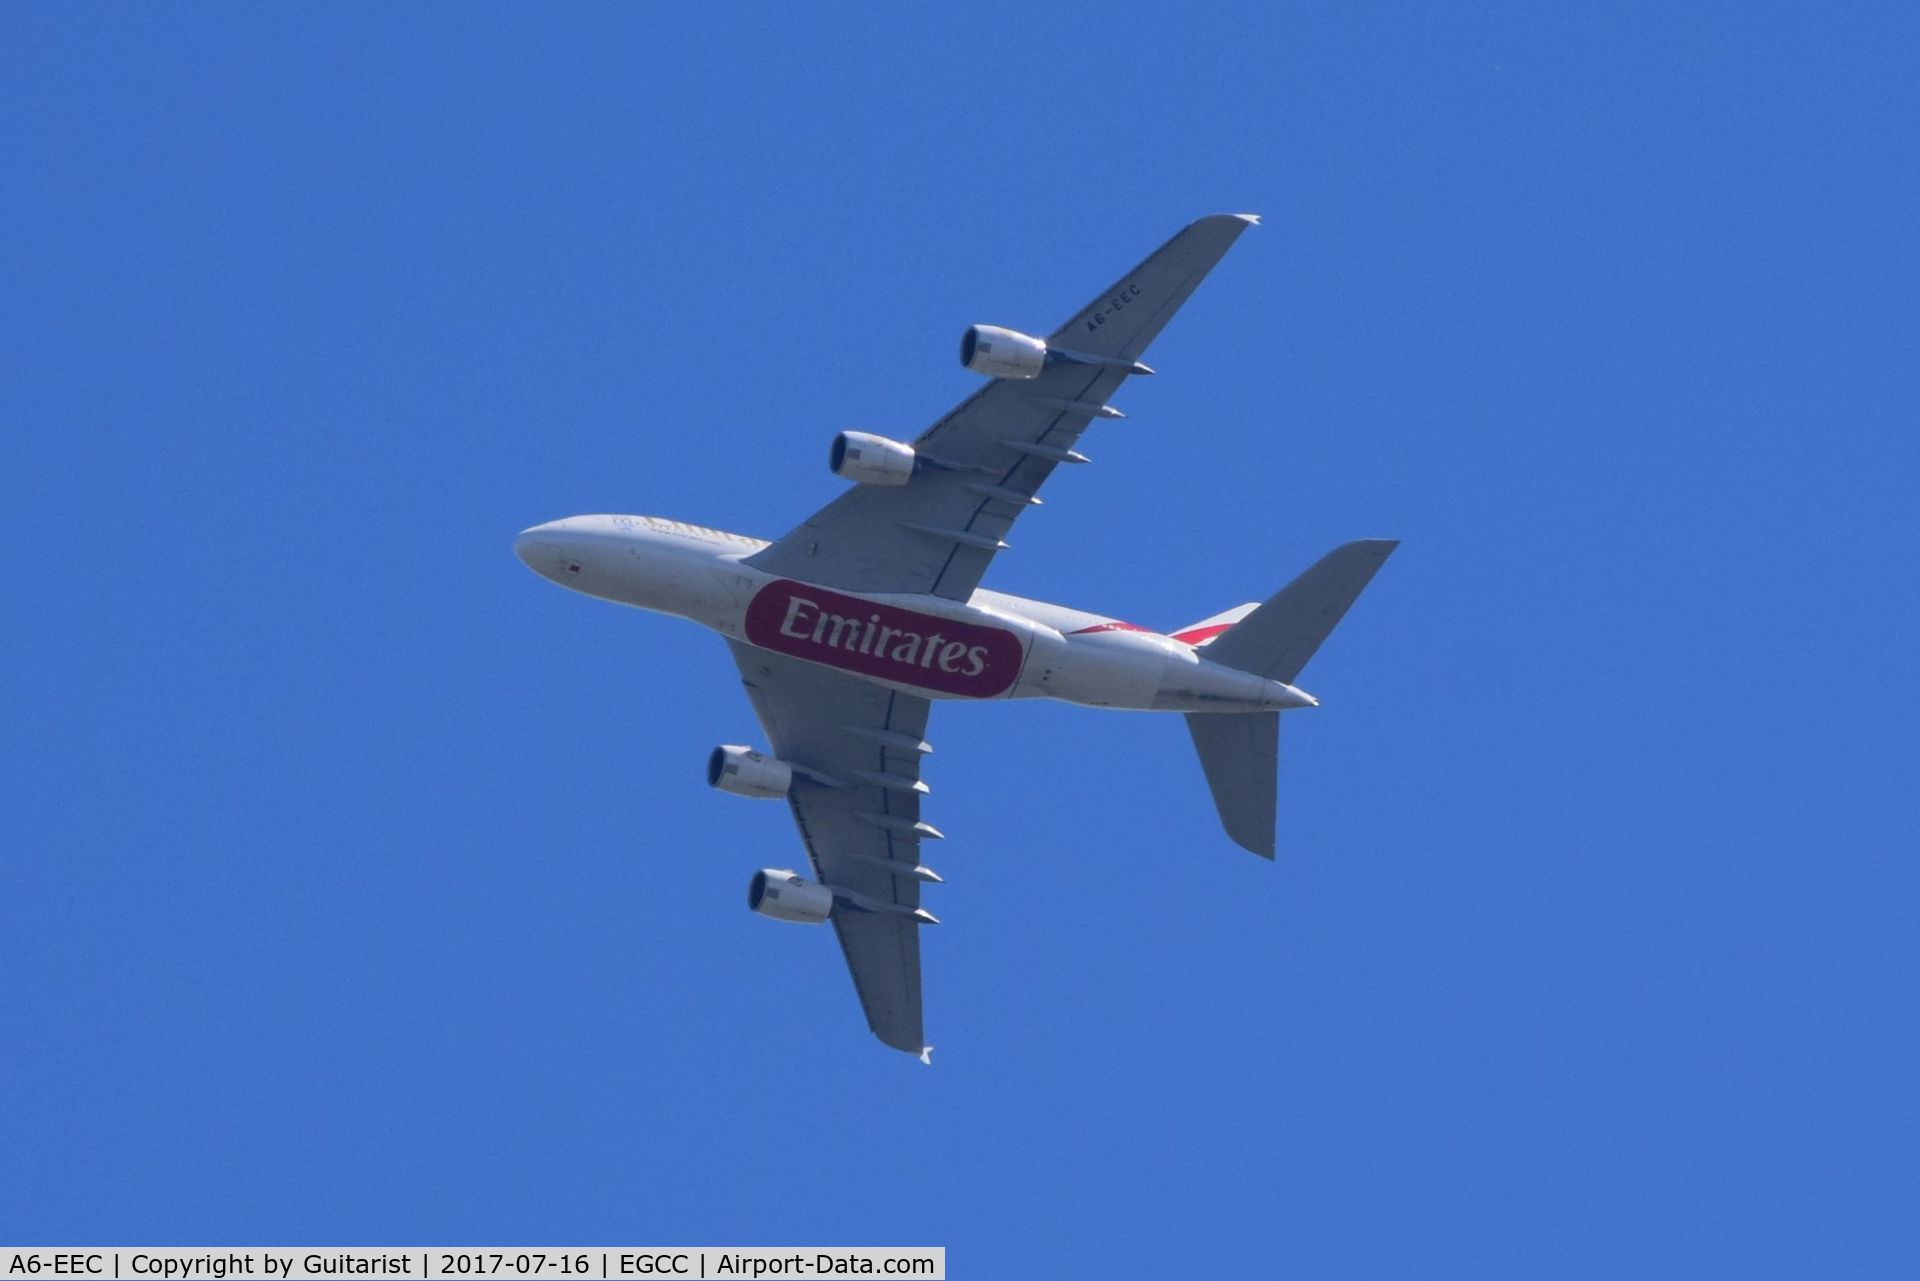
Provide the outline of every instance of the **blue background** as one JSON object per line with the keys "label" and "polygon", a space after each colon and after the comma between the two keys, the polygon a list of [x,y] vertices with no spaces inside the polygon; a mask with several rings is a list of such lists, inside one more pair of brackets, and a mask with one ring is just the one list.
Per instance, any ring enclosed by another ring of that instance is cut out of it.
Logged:
{"label": "blue background", "polygon": [[[1038,6],[926,7],[9,7],[0,44],[5,793],[0,819],[0,1239],[18,1243],[938,1243],[957,1277],[1212,1275],[1913,1275],[1920,1166],[1915,842],[1916,100],[1910,5]],[[748,873],[799,857],[786,810],[710,793],[699,776],[710,745],[759,737],[722,645],[691,626],[555,591],[510,554],[520,527],[576,512],[648,512],[774,537],[838,491],[824,447],[845,426],[910,438],[973,388],[953,349],[975,320],[1045,332],[1193,216],[1246,209],[1264,214],[1150,353],[1160,377],[1136,380],[988,583],[1169,628],[1269,592],[1332,544],[1363,535],[1406,542],[1301,681],[1325,706],[1288,718],[1277,866],[1225,841],[1179,721],[1032,703],[936,709],[929,817],[947,831],[926,962],[931,1071],[869,1039],[831,937],[748,914]]]}

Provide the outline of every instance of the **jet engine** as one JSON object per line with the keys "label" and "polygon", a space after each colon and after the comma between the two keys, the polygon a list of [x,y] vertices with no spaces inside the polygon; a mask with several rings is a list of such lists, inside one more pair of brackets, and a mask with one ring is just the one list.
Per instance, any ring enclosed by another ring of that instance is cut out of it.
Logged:
{"label": "jet engine", "polygon": [[1045,369],[1048,353],[1047,344],[1041,339],[997,326],[973,325],[963,336],[961,347],[961,363],[970,371],[997,378],[1030,379],[1038,377]]}
{"label": "jet engine", "polygon": [[747,905],[755,912],[774,919],[819,925],[829,919],[834,905],[834,893],[826,887],[810,881],[787,869],[760,869],[750,880]]}
{"label": "jet engine", "polygon": [[830,470],[843,478],[864,484],[897,486],[909,483],[915,471],[916,453],[911,446],[884,437],[856,431],[843,431],[833,440],[830,456]]}
{"label": "jet engine", "polygon": [[791,790],[794,774],[792,767],[784,761],[739,745],[722,745],[714,749],[708,760],[707,777],[709,785],[733,794],[756,798],[769,799],[783,797]]}

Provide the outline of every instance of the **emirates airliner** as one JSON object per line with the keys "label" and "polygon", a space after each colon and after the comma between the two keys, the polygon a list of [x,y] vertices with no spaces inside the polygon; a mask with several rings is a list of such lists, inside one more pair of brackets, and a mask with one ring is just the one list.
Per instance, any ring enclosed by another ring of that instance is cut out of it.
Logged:
{"label": "emirates airliner", "polygon": [[768,746],[719,745],[708,758],[708,783],[731,794],[789,802],[813,875],[768,867],[751,876],[748,906],[771,919],[834,926],[870,1028],[884,1044],[925,1057],[918,930],[937,921],[922,903],[923,887],[940,881],[920,852],[943,835],[921,816],[927,718],[932,702],[1045,697],[1095,707],[1183,713],[1227,835],[1251,852],[1273,857],[1279,715],[1318,704],[1295,680],[1397,543],[1361,539],[1335,548],[1278,593],[1162,635],[1110,617],[990,591],[978,585],[1011,528],[1058,466],[1088,463],[1078,444],[1091,422],[1123,416],[1109,401],[1127,378],[1154,372],[1140,361],[1150,343],[1255,217],[1219,214],[1192,223],[1045,339],[986,324],[968,328],[960,345],[961,364],[989,381],[910,444],[850,430],[833,439],[829,466],[852,487],[774,543],[658,516],[576,515],[521,532],[514,549],[530,569],[575,592],[695,621],[726,636]]}

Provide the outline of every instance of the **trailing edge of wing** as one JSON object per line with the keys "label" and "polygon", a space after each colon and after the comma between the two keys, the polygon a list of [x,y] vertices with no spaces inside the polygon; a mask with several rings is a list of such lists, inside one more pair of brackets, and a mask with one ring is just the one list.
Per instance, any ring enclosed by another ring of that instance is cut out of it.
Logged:
{"label": "trailing edge of wing", "polygon": [[840,786],[796,788],[787,798],[798,831],[820,883],[845,891],[854,910],[833,913],[832,923],[869,1028],[888,1046],[918,1055],[923,1045],[919,932],[931,918],[920,904],[921,885],[938,882],[919,861],[920,841],[938,839],[941,833],[919,818],[921,761],[930,749],[925,738],[929,701],[806,662],[734,642],[729,643],[752,704],[775,754],[810,773],[839,779]]}

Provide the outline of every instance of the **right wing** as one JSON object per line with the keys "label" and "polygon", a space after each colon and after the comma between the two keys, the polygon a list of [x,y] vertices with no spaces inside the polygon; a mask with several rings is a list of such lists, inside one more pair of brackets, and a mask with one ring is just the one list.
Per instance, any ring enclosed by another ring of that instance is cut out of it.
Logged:
{"label": "right wing", "polygon": [[918,918],[920,883],[934,876],[919,865],[919,841],[941,835],[920,820],[920,766],[929,701],[811,663],[732,641],[728,642],[772,752],[782,760],[832,779],[833,786],[797,782],[787,798],[819,883],[888,907],[880,911],[838,906],[831,918],[870,1029],[886,1045],[917,1054],[924,1053]]}
{"label": "right wing", "polygon": [[928,593],[963,601],[970,597],[1006,534],[1059,462],[1087,461],[1072,448],[1094,416],[1113,416],[1105,404],[1149,344],[1243,231],[1255,221],[1251,215],[1214,215],[1192,223],[1048,337],[1049,348],[1121,364],[1055,362],[1031,380],[994,379],[913,442],[915,449],[935,462],[901,486],[855,485],[776,543],[745,561],[768,573],[853,592]]}

